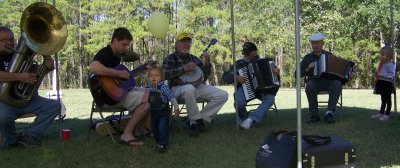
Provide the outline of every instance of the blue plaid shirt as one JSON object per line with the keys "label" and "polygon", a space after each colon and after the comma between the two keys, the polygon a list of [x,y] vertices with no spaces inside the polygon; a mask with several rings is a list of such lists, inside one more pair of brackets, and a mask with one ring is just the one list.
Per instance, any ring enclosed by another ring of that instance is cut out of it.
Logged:
{"label": "blue plaid shirt", "polygon": [[180,76],[184,73],[183,66],[184,65],[190,62],[193,62],[202,69],[204,78],[204,80],[207,80],[211,73],[211,65],[205,66],[201,60],[197,57],[191,54],[190,54],[185,58],[180,57],[176,51],[168,56],[163,60],[163,63],[162,68],[165,74],[165,79],[169,80],[171,81],[170,85],[173,86],[179,86],[183,84],[182,80],[178,77]]}
{"label": "blue plaid shirt", "polygon": [[157,87],[154,87],[151,83],[146,86],[146,88],[148,88],[152,91],[159,92],[164,103],[166,103],[172,99],[173,98],[175,98],[175,96],[172,92],[167,84],[166,85],[164,81],[162,81],[157,84]]}

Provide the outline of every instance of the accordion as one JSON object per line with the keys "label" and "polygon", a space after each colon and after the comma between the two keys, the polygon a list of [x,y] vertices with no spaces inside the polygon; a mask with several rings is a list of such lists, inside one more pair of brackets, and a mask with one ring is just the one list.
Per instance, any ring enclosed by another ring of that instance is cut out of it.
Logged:
{"label": "accordion", "polygon": [[255,61],[248,63],[248,65],[238,70],[240,76],[243,76],[246,80],[246,82],[242,84],[246,101],[248,101],[252,100],[256,98],[256,92],[273,88],[280,87],[280,82],[278,76],[272,71],[275,69],[275,65],[273,59],[262,58]]}
{"label": "accordion", "polygon": [[328,55],[322,54],[319,60],[315,62],[314,74],[317,78],[330,79],[338,80],[342,82],[342,84],[343,84],[349,81],[349,78],[353,71],[354,62],[349,61],[339,57],[337,57],[333,55]]}

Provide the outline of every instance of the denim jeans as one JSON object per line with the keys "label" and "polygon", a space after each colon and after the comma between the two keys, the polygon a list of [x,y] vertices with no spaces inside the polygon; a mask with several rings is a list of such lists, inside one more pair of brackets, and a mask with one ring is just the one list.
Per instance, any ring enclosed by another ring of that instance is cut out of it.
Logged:
{"label": "denim jeans", "polygon": [[[261,121],[263,116],[267,113],[269,109],[273,104],[275,100],[275,95],[273,94],[263,94],[261,98],[259,99],[261,102],[261,103],[253,113],[250,113],[249,118],[258,123]],[[246,106],[248,102],[245,99],[244,91],[243,90],[242,86],[238,86],[237,89],[237,91],[235,93],[235,97],[238,108],[238,112],[240,120],[244,120],[246,119],[248,114],[247,113]]]}
{"label": "denim jeans", "polygon": [[309,116],[318,115],[318,103],[317,96],[320,91],[328,91],[329,95],[328,106],[327,110],[334,111],[335,111],[336,105],[338,101],[342,87],[342,85],[340,81],[336,80],[329,80],[315,79],[311,79],[306,82],[306,86],[305,91],[306,92],[309,105]]}
{"label": "denim jeans", "polygon": [[167,145],[169,141],[169,126],[170,112],[168,102],[166,103],[163,102],[161,97],[158,93],[154,92],[150,92],[149,100],[150,104],[151,125],[152,132],[153,132],[156,143],[162,145]]}
{"label": "denim jeans", "polygon": [[24,114],[33,112],[36,116],[35,120],[29,127],[25,129],[24,134],[30,135],[37,139],[40,139],[42,135],[45,131],[50,125],[54,119],[59,113],[61,109],[61,105],[58,101],[45,98],[38,95],[34,95],[31,100],[31,102],[25,107],[21,108],[17,108],[8,105],[0,101],[0,131],[4,137],[4,141],[3,145],[8,145],[16,143],[17,139],[17,135],[15,125],[15,120],[20,116]]}

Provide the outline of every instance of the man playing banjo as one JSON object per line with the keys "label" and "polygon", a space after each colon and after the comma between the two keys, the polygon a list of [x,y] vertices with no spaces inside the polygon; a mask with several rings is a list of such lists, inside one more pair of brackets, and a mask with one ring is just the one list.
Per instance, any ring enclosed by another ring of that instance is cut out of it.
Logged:
{"label": "man playing banjo", "polygon": [[[228,95],[226,91],[217,88],[213,86],[204,84],[204,80],[206,80],[211,73],[211,65],[208,52],[204,52],[202,56],[204,59],[204,63],[197,57],[189,53],[192,43],[192,35],[188,33],[178,33],[176,37],[176,51],[165,58],[162,67],[165,73],[165,79],[170,81],[170,85],[174,93],[178,99],[184,100],[188,112],[189,128],[189,135],[195,137],[199,136],[199,131],[204,131],[204,125],[203,120],[211,123],[211,117],[219,111],[228,99]],[[196,99],[204,99],[209,103],[200,111],[197,105]]]}

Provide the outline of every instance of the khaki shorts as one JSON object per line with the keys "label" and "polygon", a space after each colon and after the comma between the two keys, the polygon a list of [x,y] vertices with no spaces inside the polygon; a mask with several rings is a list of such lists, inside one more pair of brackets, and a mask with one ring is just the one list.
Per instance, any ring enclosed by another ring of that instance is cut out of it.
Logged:
{"label": "khaki shorts", "polygon": [[147,89],[141,88],[134,88],[130,90],[125,97],[122,102],[122,106],[127,109],[127,110],[131,112],[138,106],[142,103],[142,99],[144,94],[146,90]]}

